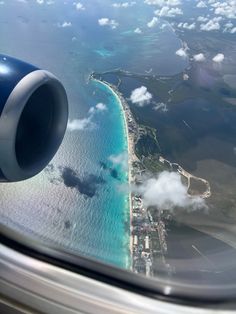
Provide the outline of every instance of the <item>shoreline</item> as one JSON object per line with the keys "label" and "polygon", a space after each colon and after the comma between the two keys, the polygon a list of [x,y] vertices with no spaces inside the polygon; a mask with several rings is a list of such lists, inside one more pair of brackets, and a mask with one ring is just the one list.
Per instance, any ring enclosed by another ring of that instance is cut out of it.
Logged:
{"label": "shoreline", "polygon": [[[107,82],[99,80],[90,75],[90,80],[92,80],[101,84],[105,85],[114,95],[117,99],[121,109],[123,115],[123,119],[125,127],[125,131],[127,140],[128,164],[128,179],[129,187],[133,181],[132,174],[132,166],[133,162],[138,160],[138,159],[135,154],[135,142],[133,134],[131,133],[129,129],[130,125],[129,124],[134,121],[132,114],[126,101],[121,93],[117,90],[116,86],[111,85]],[[129,191],[128,197],[130,221],[130,249],[129,247],[130,255],[130,270],[134,269],[133,268],[133,248],[132,225],[132,198],[131,191]]]}

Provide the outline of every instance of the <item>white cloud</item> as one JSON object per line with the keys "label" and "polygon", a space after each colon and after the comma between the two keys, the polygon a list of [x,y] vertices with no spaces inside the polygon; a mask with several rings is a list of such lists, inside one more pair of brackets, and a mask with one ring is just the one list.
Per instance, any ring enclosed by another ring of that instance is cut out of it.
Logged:
{"label": "white cloud", "polygon": [[217,1],[217,2],[211,4],[212,7],[215,8],[214,12],[216,15],[220,15],[225,17],[229,19],[236,19],[236,1],[234,0],[228,0],[221,2]]}
{"label": "white cloud", "polygon": [[172,210],[176,207],[182,207],[180,208],[190,207],[190,210],[195,209],[206,208],[206,206],[203,199],[199,197],[195,196],[189,196],[187,192],[187,186],[184,185],[181,180],[181,176],[177,173],[164,171],[159,174],[158,177],[148,179],[139,186],[134,188],[135,191],[141,195],[143,199],[146,206],[156,206],[159,210],[165,209]]}
{"label": "white cloud", "polygon": [[72,23],[70,22],[66,22],[66,21],[62,23],[60,23],[62,24],[58,23],[58,27],[65,28],[73,26],[72,25]]}
{"label": "white cloud", "polygon": [[213,62],[220,63],[224,60],[225,56],[224,58],[224,54],[220,53],[217,54],[217,55],[212,58]]}
{"label": "white cloud", "polygon": [[103,103],[99,103],[94,107],[99,111],[106,111],[107,110],[107,106]]}
{"label": "white cloud", "polygon": [[163,23],[160,27],[161,30],[165,29],[168,25],[169,24]]}
{"label": "white cloud", "polygon": [[130,2],[116,3],[115,3],[111,5],[115,8],[126,8],[131,7],[136,4],[136,1],[132,1]]}
{"label": "white cloud", "polygon": [[233,28],[232,27],[234,26],[232,22],[228,22],[224,25],[225,29]]}
{"label": "white cloud", "polygon": [[215,14],[220,15],[226,16],[227,18],[231,18],[235,19],[236,17],[235,13],[231,11],[231,8],[230,8],[226,10],[223,8],[216,8],[215,10]]}
{"label": "white cloud", "polygon": [[116,27],[120,24],[118,23],[113,19],[106,18],[102,18],[98,20],[98,24],[101,26],[109,26],[113,29],[118,28]]}
{"label": "white cloud", "polygon": [[185,22],[186,23],[179,23],[178,26],[180,28],[189,29],[187,30],[192,30],[196,28],[196,24],[195,23],[189,24]]}
{"label": "white cloud", "polygon": [[210,20],[205,24],[201,24],[200,27],[200,29],[204,31],[208,31],[219,30],[220,28],[219,20],[218,18],[214,18]]}
{"label": "white cloud", "polygon": [[87,118],[79,119],[69,120],[68,123],[67,127],[68,131],[75,131],[86,130],[90,130],[94,129],[96,125],[91,121],[92,117],[90,116]]}
{"label": "white cloud", "polygon": [[206,8],[207,6],[205,2],[203,1],[201,1],[197,3],[196,7],[199,8]]}
{"label": "white cloud", "polygon": [[216,16],[211,20],[218,22],[222,21],[223,19],[223,17],[221,16]]}
{"label": "white cloud", "polygon": [[132,91],[130,98],[131,102],[138,105],[142,107],[143,106],[150,103],[150,102],[152,98],[152,94],[148,92],[146,87],[144,86],[140,86],[142,87],[136,88],[136,89]]}
{"label": "white cloud", "polygon": [[228,33],[232,34],[236,33],[236,28],[232,22],[231,21],[227,22],[224,26],[224,28],[223,32],[228,32]]}
{"label": "white cloud", "polygon": [[183,80],[185,81],[189,80],[189,75],[185,73],[183,75]]}
{"label": "white cloud", "polygon": [[181,0],[146,0],[143,2],[149,5],[156,5],[161,7],[164,6],[177,6],[181,4],[182,3]]}
{"label": "white cloud", "polygon": [[90,108],[88,112],[90,115],[93,115],[99,112],[108,110],[106,105],[103,103],[99,103],[95,106]]}
{"label": "white cloud", "polygon": [[187,58],[188,55],[187,54],[186,49],[182,48],[178,49],[175,53],[177,53],[175,54],[183,58]]}
{"label": "white cloud", "polygon": [[79,2],[77,3],[76,4],[76,8],[78,11],[81,10],[85,10],[85,8],[83,4]]}
{"label": "white cloud", "polygon": [[193,56],[194,61],[198,62],[202,62],[205,61],[206,58],[205,57],[203,53],[200,53]]}
{"label": "white cloud", "polygon": [[134,33],[141,34],[142,32],[143,31],[139,28],[136,28],[134,31]]}
{"label": "white cloud", "polygon": [[102,18],[98,20],[99,25],[103,26],[108,25],[109,25],[110,19],[108,18]]}
{"label": "white cloud", "polygon": [[232,34],[235,34],[236,32],[236,27],[232,28],[229,32]]}
{"label": "white cloud", "polygon": [[197,19],[197,21],[202,22],[207,22],[209,19],[207,17],[199,16]]}
{"label": "white cloud", "polygon": [[69,120],[67,127],[68,131],[73,131],[88,130],[92,130],[96,128],[97,127],[96,123],[93,122],[93,119],[95,115],[96,114],[107,110],[107,106],[106,105],[102,103],[99,103],[95,106],[90,108],[88,112],[88,116],[86,118]]}
{"label": "white cloud", "polygon": [[157,17],[153,17],[151,21],[147,23],[147,25],[150,29],[151,28],[157,25],[158,21],[158,18]]}
{"label": "white cloud", "polygon": [[162,17],[175,17],[177,15],[182,15],[183,13],[183,11],[179,8],[171,8],[167,6],[165,6],[160,9],[161,10],[156,10],[154,13],[159,16]]}
{"label": "white cloud", "polygon": [[112,155],[108,157],[110,158],[108,158],[112,163],[114,165],[120,165],[123,171],[127,171],[128,169],[128,156],[127,152],[123,152],[117,155]]}

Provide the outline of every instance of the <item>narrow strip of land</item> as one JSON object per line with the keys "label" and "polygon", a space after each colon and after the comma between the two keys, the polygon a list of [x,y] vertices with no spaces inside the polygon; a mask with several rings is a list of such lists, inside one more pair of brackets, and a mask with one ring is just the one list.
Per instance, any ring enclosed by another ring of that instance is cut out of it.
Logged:
{"label": "narrow strip of land", "polygon": [[[130,226],[130,257],[131,261],[130,266],[131,270],[137,273],[142,273],[148,276],[155,276],[160,269],[168,273],[172,271],[170,266],[166,261],[165,256],[167,252],[166,228],[161,209],[154,212],[151,209],[146,207],[140,194],[129,191],[129,198]],[[123,113],[125,128],[127,137],[128,151],[128,179],[130,185],[141,184],[143,179],[142,176],[146,169],[142,161],[136,156],[135,148],[138,141],[144,132],[144,127],[137,124],[127,102],[118,89],[120,81],[117,86],[111,84],[98,77],[96,74],[92,73],[89,79],[100,83],[106,85],[116,97]],[[197,177],[188,172],[176,163],[172,163],[160,155],[158,162],[161,164],[165,164],[170,171],[176,171],[187,180],[187,190],[190,197],[194,194],[206,199],[211,196],[211,191],[209,182],[202,178]],[[202,194],[192,190],[193,180],[202,184]],[[158,260],[158,270],[153,261]]]}

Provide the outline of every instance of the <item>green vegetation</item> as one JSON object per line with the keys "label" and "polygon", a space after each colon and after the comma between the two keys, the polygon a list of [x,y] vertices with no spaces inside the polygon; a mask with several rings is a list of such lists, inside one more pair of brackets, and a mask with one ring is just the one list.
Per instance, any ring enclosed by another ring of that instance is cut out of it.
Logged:
{"label": "green vegetation", "polygon": [[[199,98],[206,99],[211,102],[222,104],[226,105],[225,98],[226,97],[236,98],[236,91],[230,88],[223,80],[221,74],[216,71],[212,69],[208,68],[201,69],[198,65],[192,64],[191,68],[185,73],[189,76],[189,80],[183,80],[183,73],[171,77],[167,77],[162,79],[151,77],[147,80],[143,76],[138,78],[141,84],[145,84],[148,88],[152,95],[161,102],[170,104],[177,104],[181,102],[185,101],[189,99]],[[214,81],[214,90],[209,84],[208,86],[208,81]],[[200,74],[204,77],[199,79]],[[205,83],[204,78],[206,81]]]}
{"label": "green vegetation", "polygon": [[137,156],[141,159],[143,156],[146,157],[150,155],[160,154],[161,151],[160,146],[158,142],[156,134],[156,130],[153,128],[141,125],[140,126],[140,137],[136,145],[136,152]]}
{"label": "green vegetation", "polygon": [[[197,132],[198,128],[205,132],[206,121],[199,119],[199,126],[190,123],[189,130],[184,121],[179,120],[180,123],[175,125],[175,121],[170,121],[166,119],[165,134],[158,140],[158,131],[163,130],[163,124],[159,123],[157,118],[162,119],[161,108],[158,113],[154,110],[155,106],[154,102],[146,106],[137,106],[131,103],[128,98],[131,92],[127,88],[127,84],[122,84],[125,78],[133,79],[137,86],[146,86],[156,103],[164,103],[169,108],[190,100],[201,99],[219,108],[231,108],[236,98],[236,90],[231,88],[224,82],[222,73],[219,69],[212,66],[212,58],[219,50],[223,43],[228,50],[232,51],[234,47],[231,37],[227,35],[209,34],[196,33],[193,39],[191,32],[177,33],[181,39],[188,44],[190,56],[201,52],[206,56],[206,62],[202,63],[197,63],[190,60],[190,67],[183,72],[188,76],[183,77],[183,73],[171,76],[142,75],[131,73],[120,69],[96,75],[101,77],[111,74],[121,82],[119,89],[129,103],[133,115],[141,130],[138,141],[135,146],[136,154],[146,168],[152,172],[157,173],[164,170],[168,170],[166,166],[159,162],[159,155],[165,155],[173,156],[172,160],[188,147],[196,145],[196,141],[201,134]],[[225,63],[224,67],[228,73],[232,72]],[[195,187],[192,191],[194,195]],[[162,117],[165,119],[164,112]],[[183,180],[186,185],[186,180]],[[197,186],[200,183],[196,182]]]}
{"label": "green vegetation", "polygon": [[159,161],[159,157],[161,153],[161,149],[157,138],[156,130],[153,128],[141,125],[140,126],[140,137],[135,147],[137,157],[141,160],[144,167],[148,170],[153,173],[157,173],[162,171],[167,170],[167,167]]}
{"label": "green vegetation", "polygon": [[159,155],[151,155],[143,159],[143,163],[146,169],[153,173],[158,173],[162,171],[168,170],[168,169],[164,164],[159,161]]}

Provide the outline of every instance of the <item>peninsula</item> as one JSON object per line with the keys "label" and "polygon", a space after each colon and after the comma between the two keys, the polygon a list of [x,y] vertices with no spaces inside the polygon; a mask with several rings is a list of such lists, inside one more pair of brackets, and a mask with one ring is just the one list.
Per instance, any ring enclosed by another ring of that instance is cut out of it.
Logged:
{"label": "peninsula", "polygon": [[[167,251],[166,230],[166,220],[170,219],[170,215],[161,211],[157,211],[153,208],[147,208],[144,203],[141,195],[130,191],[129,195],[130,225],[130,244],[131,270],[137,273],[142,273],[148,276],[154,276],[156,271],[156,262],[158,259],[158,267],[165,272],[171,272],[171,268],[164,258]],[[123,112],[125,128],[127,136],[128,150],[128,177],[129,185],[138,185],[142,183],[143,178],[143,174],[150,171],[145,160],[137,151],[137,145],[140,139],[145,136],[153,136],[158,146],[158,141],[155,137],[155,135],[151,128],[138,124],[124,96],[119,90],[119,86],[120,82],[116,85],[110,83],[103,79],[99,74],[92,73],[88,79],[98,81],[111,89],[118,99]],[[152,162],[157,163],[160,171],[164,170],[175,171],[188,181],[185,182],[188,188],[189,197],[198,195],[203,198],[208,198],[211,194],[210,183],[206,180],[195,176],[186,171],[176,163],[172,163],[160,155],[158,157],[154,156]]]}

